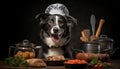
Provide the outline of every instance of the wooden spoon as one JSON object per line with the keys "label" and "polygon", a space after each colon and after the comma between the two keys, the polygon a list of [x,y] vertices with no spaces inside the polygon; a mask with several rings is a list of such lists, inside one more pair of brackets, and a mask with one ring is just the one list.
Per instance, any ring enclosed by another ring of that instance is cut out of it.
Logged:
{"label": "wooden spoon", "polygon": [[96,30],[96,35],[95,35],[97,39],[99,37],[102,27],[105,21],[104,19],[100,19],[99,25],[97,31]]}

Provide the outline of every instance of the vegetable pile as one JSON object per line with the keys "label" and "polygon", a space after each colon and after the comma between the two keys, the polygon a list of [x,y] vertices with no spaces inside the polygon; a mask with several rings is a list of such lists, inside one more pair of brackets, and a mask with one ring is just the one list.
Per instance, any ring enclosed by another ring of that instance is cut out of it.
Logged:
{"label": "vegetable pile", "polygon": [[21,67],[27,67],[28,65],[27,61],[25,60],[26,59],[20,56],[17,57],[13,57],[5,58],[4,63],[10,66]]}
{"label": "vegetable pile", "polygon": [[94,58],[89,62],[89,66],[93,67],[95,69],[102,69],[110,67],[112,67],[112,64],[109,62],[101,62],[103,61],[96,59],[98,58]]}

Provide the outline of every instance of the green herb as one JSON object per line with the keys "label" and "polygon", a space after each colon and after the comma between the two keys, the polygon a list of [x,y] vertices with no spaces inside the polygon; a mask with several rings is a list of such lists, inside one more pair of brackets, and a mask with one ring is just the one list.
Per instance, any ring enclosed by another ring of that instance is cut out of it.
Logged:
{"label": "green herb", "polygon": [[94,65],[98,63],[98,58],[95,57],[89,62]]}
{"label": "green herb", "polygon": [[15,58],[13,57],[5,58],[4,63],[10,65],[10,66],[23,67],[27,67],[28,65],[27,61],[23,58],[19,56]]}

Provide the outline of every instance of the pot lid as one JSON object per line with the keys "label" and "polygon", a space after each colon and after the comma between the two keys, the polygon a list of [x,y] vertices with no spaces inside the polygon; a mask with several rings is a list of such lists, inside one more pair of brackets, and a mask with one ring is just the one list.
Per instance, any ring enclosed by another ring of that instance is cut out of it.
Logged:
{"label": "pot lid", "polygon": [[102,41],[113,42],[114,40],[108,37],[106,36],[108,35],[102,35],[97,39],[95,40],[98,41]]}
{"label": "pot lid", "polygon": [[36,44],[34,44],[30,42],[28,41],[30,40],[23,40],[23,41],[15,45],[18,47],[32,47]]}

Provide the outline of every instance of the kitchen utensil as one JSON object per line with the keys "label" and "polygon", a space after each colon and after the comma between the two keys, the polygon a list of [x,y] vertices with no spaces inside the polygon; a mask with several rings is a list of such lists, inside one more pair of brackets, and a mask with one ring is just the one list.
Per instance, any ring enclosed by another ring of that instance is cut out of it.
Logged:
{"label": "kitchen utensil", "polygon": [[81,32],[82,36],[80,39],[83,41],[89,41],[90,39],[90,30],[89,29],[85,29]]}
{"label": "kitchen utensil", "polygon": [[90,22],[92,29],[92,33],[94,36],[95,32],[95,29],[96,19],[94,14],[92,14],[90,18]]}
{"label": "kitchen utensil", "polygon": [[105,21],[104,19],[100,19],[98,29],[97,27],[96,35],[95,33],[96,38],[98,38],[101,32],[102,27]]}

